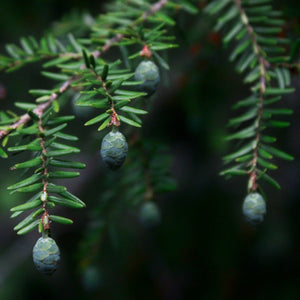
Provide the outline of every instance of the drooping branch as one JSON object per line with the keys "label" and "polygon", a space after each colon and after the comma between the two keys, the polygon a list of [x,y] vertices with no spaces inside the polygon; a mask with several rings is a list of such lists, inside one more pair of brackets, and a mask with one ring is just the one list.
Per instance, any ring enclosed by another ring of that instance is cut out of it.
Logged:
{"label": "drooping branch", "polygon": [[[68,80],[64,82],[60,88],[58,93],[53,93],[48,101],[37,106],[32,112],[41,118],[45,110],[62,94],[70,87],[73,78],[69,78]],[[8,125],[6,130],[0,130],[0,140],[8,135],[19,127],[24,125],[31,120],[31,116],[27,113],[22,115],[19,120],[10,125]],[[143,22],[150,16],[156,13],[160,10],[166,5],[168,0],[160,0],[152,5],[149,10],[143,13],[141,18],[137,19],[132,25],[135,24],[135,25]],[[102,54],[106,52],[114,45],[119,42],[124,38],[124,34],[117,34],[117,35],[108,40],[104,45],[101,50],[102,51],[97,50],[92,53],[95,59],[99,58]],[[82,58],[82,54],[77,54],[72,58]],[[81,67],[83,70],[86,66],[83,64]],[[66,55],[65,53],[60,55]]]}
{"label": "drooping branch", "polygon": [[249,186],[250,190],[255,191],[257,188],[257,175],[258,177],[257,171],[258,151],[260,144],[260,129],[262,120],[262,116],[264,107],[264,95],[266,91],[266,82],[268,81],[267,74],[267,68],[270,67],[270,63],[268,62],[263,54],[260,44],[258,42],[256,35],[252,26],[249,22],[249,19],[242,5],[241,0],[234,0],[240,14],[240,17],[247,31],[251,41],[253,48],[254,53],[256,54],[259,66],[260,73],[259,82],[259,91],[258,112],[256,120],[256,135],[255,140],[256,142],[255,147],[253,150],[253,157],[251,165],[250,175],[249,182]]}

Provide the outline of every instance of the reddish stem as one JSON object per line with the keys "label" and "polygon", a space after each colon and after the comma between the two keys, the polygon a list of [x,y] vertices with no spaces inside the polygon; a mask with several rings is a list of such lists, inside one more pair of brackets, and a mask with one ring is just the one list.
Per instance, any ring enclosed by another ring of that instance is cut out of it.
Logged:
{"label": "reddish stem", "polygon": [[250,24],[248,18],[242,5],[241,0],[234,0],[235,3],[240,13],[241,19],[245,26],[249,35],[250,39],[252,43],[254,53],[256,54],[258,59],[260,71],[260,81],[259,98],[258,107],[257,124],[255,142],[256,140],[256,145],[253,151],[253,158],[251,164],[251,170],[249,178],[249,187],[252,192],[258,189],[257,182],[257,178],[258,176],[257,171],[258,151],[260,144],[260,128],[262,120],[262,116],[264,105],[264,95],[266,90],[267,74],[267,69],[270,65],[268,61],[264,57],[261,47],[258,42],[252,26]]}

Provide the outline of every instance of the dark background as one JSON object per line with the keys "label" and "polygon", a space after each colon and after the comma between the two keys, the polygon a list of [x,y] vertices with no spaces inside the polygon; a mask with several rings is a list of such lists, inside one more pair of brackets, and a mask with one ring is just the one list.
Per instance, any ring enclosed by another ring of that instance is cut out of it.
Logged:
{"label": "dark background", "polygon": [[[222,168],[221,156],[230,151],[230,145],[223,142],[227,121],[232,114],[230,108],[233,103],[247,95],[248,91],[227,60],[228,50],[224,49],[219,36],[209,30],[214,21],[201,14],[194,17],[178,15],[178,24],[175,30],[180,48],[170,51],[169,62],[172,71],[164,74],[164,80],[154,100],[154,107],[143,128],[144,136],[154,138],[166,144],[173,156],[172,173],[179,185],[176,191],[156,198],[162,214],[162,223],[153,229],[144,228],[134,216],[126,215],[119,221],[123,225],[120,245],[117,250],[106,235],[102,236],[101,248],[82,253],[91,226],[89,220],[102,189],[108,190],[115,187],[101,184],[105,171],[99,161],[96,145],[100,145],[100,135],[91,133],[91,128],[83,128],[81,119],[73,123],[70,132],[75,132],[80,136],[81,160],[87,162],[87,168],[82,173],[82,178],[67,185],[87,203],[87,210],[73,212],[65,210],[65,214],[76,221],[71,227],[54,226],[55,238],[62,252],[62,262],[58,271],[51,277],[45,277],[35,270],[31,257],[31,250],[39,234],[35,232],[19,237],[12,231],[16,221],[10,219],[9,210],[17,201],[15,194],[11,196],[5,188],[17,179],[8,169],[17,158],[0,161],[0,299],[121,299],[271,299],[300,299],[299,185],[300,153],[299,134],[300,130],[299,77],[296,72],[293,76],[293,86],[297,88],[296,93],[284,99],[285,106],[294,109],[290,128],[276,132],[278,139],[278,147],[295,156],[294,162],[276,161],[280,169],[272,173],[282,186],[280,192],[265,185],[265,190],[268,196],[267,213],[264,223],[256,228],[246,224],[241,213],[241,205],[246,193],[246,179],[240,178],[227,181],[217,175]],[[18,42],[20,36],[32,35],[39,37],[66,13],[86,11],[95,16],[103,10],[101,1],[30,1],[2,0],[0,12],[0,50],[4,54],[4,43]],[[12,74],[0,74],[0,84],[6,89],[6,98],[0,100],[0,109],[12,108],[14,101],[32,101],[27,91],[32,88],[46,88],[52,85],[39,75],[39,66],[38,62]],[[277,8],[283,10],[287,21],[283,34],[294,40],[299,37],[300,3],[296,1],[279,1],[273,1]],[[85,261],[94,252],[97,258],[90,264]],[[88,144],[88,139],[96,139]],[[200,8],[205,1],[200,1]]]}

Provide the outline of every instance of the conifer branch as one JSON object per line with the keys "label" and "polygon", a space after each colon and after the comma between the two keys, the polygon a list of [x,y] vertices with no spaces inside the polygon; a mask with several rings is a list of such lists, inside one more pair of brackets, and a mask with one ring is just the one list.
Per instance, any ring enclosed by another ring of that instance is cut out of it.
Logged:
{"label": "conifer branch", "polygon": [[[40,118],[41,118],[45,110],[62,94],[70,87],[71,81],[72,80],[68,80],[63,83],[59,89],[59,92],[55,93],[53,93],[48,101],[44,103],[38,105],[32,112]],[[7,126],[9,128],[6,130],[1,130],[0,133],[0,140],[15,130],[19,127],[24,125],[30,121],[31,120],[31,116],[27,113],[23,115],[22,115],[19,120],[12,124]]]}
{"label": "conifer branch", "polygon": [[227,45],[233,41],[235,45],[230,56],[230,61],[236,61],[236,71],[241,74],[247,72],[244,78],[244,83],[252,85],[251,89],[252,95],[236,103],[232,109],[247,108],[244,113],[230,120],[227,126],[239,128],[235,132],[226,136],[226,141],[237,140],[242,142],[238,149],[222,158],[226,164],[232,165],[220,173],[228,178],[235,176],[248,176],[248,191],[253,192],[261,188],[258,184],[258,180],[262,179],[275,187],[281,188],[277,181],[267,174],[268,170],[274,170],[278,167],[269,161],[275,156],[287,160],[293,160],[292,156],[268,144],[273,143],[277,138],[266,135],[261,131],[271,128],[280,128],[288,126],[289,122],[273,120],[273,117],[283,116],[292,114],[292,110],[278,107],[270,108],[270,105],[281,100],[282,96],[290,93],[295,90],[289,87],[291,82],[290,73],[287,69],[296,66],[292,64],[287,64],[287,56],[279,56],[284,50],[280,45],[288,43],[288,40],[275,35],[280,32],[283,21],[279,19],[280,13],[274,10],[271,5],[262,5],[265,1],[230,0],[232,1],[214,0],[205,7],[205,11],[211,15],[219,15],[215,30],[224,30],[225,35],[222,41]]}
{"label": "conifer branch", "polygon": [[112,38],[108,40],[102,48],[101,51],[97,50],[96,51],[92,53],[95,59],[99,58],[102,54],[106,52],[115,44],[119,42],[124,38],[124,34],[118,34]]}
{"label": "conifer branch", "polygon": [[47,232],[50,228],[50,224],[49,215],[46,206],[47,206],[48,198],[47,192],[48,182],[47,155],[47,150],[45,145],[46,141],[46,139],[44,135],[45,131],[42,125],[42,119],[41,116],[38,122],[38,126],[40,133],[40,145],[42,149],[41,153],[42,167],[41,165],[43,178],[42,179],[43,187],[41,197],[41,199],[43,203],[42,207],[44,212],[41,218],[41,222],[43,227],[43,233],[47,233]]}
{"label": "conifer branch", "polygon": [[264,96],[266,89],[266,82],[268,81],[267,74],[267,69],[270,65],[263,55],[261,47],[258,42],[255,34],[253,28],[250,23],[246,13],[242,6],[241,0],[234,0],[240,14],[240,19],[241,17],[242,22],[246,28],[250,38],[253,48],[254,52],[257,56],[260,73],[260,84],[259,93],[258,110],[256,122],[256,135],[255,139],[256,143],[255,147],[253,151],[253,157],[251,165],[250,175],[249,182],[249,187],[251,191],[255,191],[257,188],[257,170],[258,150],[260,146],[260,129],[262,121],[262,117],[264,106]]}
{"label": "conifer branch", "polygon": [[[142,22],[146,21],[149,16],[153,15],[159,11],[167,4],[168,0],[160,0],[152,5],[149,10],[148,10],[142,14],[142,17],[138,19],[131,25],[129,26],[137,25]],[[100,51],[96,50],[98,51],[93,52],[93,56],[96,58],[100,57],[103,53],[107,52],[113,45],[119,42],[123,39],[125,35],[123,34],[117,34],[117,35],[107,41]]]}
{"label": "conifer branch", "polygon": [[[37,106],[32,112],[37,115],[40,119],[42,116],[44,111],[63,93],[70,87],[73,78],[70,78],[64,82],[60,88],[58,93],[53,93],[48,101]],[[8,129],[0,131],[0,140],[8,135],[19,127],[24,125],[30,121],[31,119],[30,115],[27,113],[22,115],[19,120],[12,124],[7,126]],[[124,38],[125,34],[118,34],[106,42],[102,48],[101,51],[97,50],[91,53],[95,59],[99,58],[101,55],[111,49],[112,46],[119,42]],[[160,0],[152,5],[149,10],[148,10],[142,14],[142,18],[133,23],[135,23],[135,25],[145,21],[148,17],[154,14],[163,8],[167,4],[167,0]],[[116,112],[115,112],[113,103],[111,103],[112,117],[112,123],[118,125],[119,123]],[[82,54],[67,53],[63,53],[58,56],[66,57],[68,55],[75,59],[82,59]],[[100,80],[105,91],[107,91],[105,86],[105,82],[99,77]],[[81,69],[85,69],[86,68],[85,64],[82,64]]]}
{"label": "conifer branch", "polygon": [[[7,70],[12,71],[18,69],[24,65],[42,60],[43,59],[71,59],[78,60],[83,58],[81,52],[75,52],[49,53],[43,53],[43,51],[35,51],[27,44],[26,46],[28,50],[23,53],[26,56],[22,58],[15,54],[14,58],[10,58],[11,62],[8,62],[2,66],[0,66],[0,71]],[[153,15],[162,9],[166,5],[168,0],[160,0],[152,5],[148,10],[143,13],[141,17],[137,19],[133,22],[129,26],[137,25],[147,20],[149,16]],[[117,35],[111,38],[103,45],[101,50],[97,50],[92,53],[95,59],[100,57],[104,53],[108,51],[111,47],[119,42],[124,38],[125,34],[118,33]],[[14,52],[13,47],[8,47],[9,53]],[[26,43],[23,37],[23,46],[25,42]]]}
{"label": "conifer branch", "polygon": [[152,5],[149,10],[144,13],[143,12],[142,18],[144,22],[150,15],[153,15],[160,10],[167,4],[168,0],[161,0],[157,2]]}
{"label": "conifer branch", "polygon": [[[118,127],[121,124],[118,116],[116,112],[114,107],[115,103],[114,104],[113,98],[109,90],[106,85],[106,79],[99,75],[95,69],[96,68],[92,69],[95,76],[101,83],[103,89],[106,95],[110,105],[111,117],[110,121],[109,126],[113,125]],[[108,71],[108,66],[106,64],[107,69],[107,73]]]}

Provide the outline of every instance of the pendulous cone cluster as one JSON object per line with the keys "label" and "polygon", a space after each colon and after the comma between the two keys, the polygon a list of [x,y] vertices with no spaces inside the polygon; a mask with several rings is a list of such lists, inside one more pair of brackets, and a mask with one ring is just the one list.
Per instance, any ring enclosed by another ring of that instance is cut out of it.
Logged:
{"label": "pendulous cone cluster", "polygon": [[[108,134],[104,136],[101,146],[100,153],[105,166],[109,169],[114,171],[119,169],[123,164],[126,158],[128,150],[128,145],[125,137],[119,130],[120,123],[117,119],[117,115],[114,110],[111,119],[112,130]],[[137,89],[148,94],[148,98],[155,93],[158,87],[160,82],[160,78],[159,69],[155,63],[150,60],[145,60],[140,63],[137,67],[135,71],[135,81],[142,81],[137,87]]]}
{"label": "pendulous cone cluster", "polygon": [[[24,212],[29,214],[14,227],[18,234],[25,234],[37,228],[42,237],[37,240],[33,248],[32,257],[37,270],[46,275],[51,275],[57,270],[60,259],[60,251],[54,239],[48,236],[51,222],[69,225],[74,221],[64,217],[50,214],[49,210],[58,205],[74,208],[82,208],[86,206],[79,198],[67,191],[66,187],[56,184],[54,180],[78,177],[80,172],[64,169],[83,169],[84,164],[66,159],[66,155],[79,153],[81,149],[65,144],[66,141],[77,141],[78,137],[62,132],[68,122],[74,119],[72,115],[60,116],[60,106],[65,104],[63,100],[69,91],[75,97],[71,98],[75,116],[85,119],[93,108],[105,110],[85,123],[85,127],[101,122],[98,132],[110,126],[111,131],[103,138],[100,152],[106,168],[117,170],[124,164],[128,150],[128,145],[125,137],[120,131],[121,122],[134,127],[141,127],[142,121],[140,117],[148,112],[138,106],[137,98],[153,96],[160,83],[160,70],[153,60],[163,68],[169,70],[168,65],[157,52],[176,47],[167,29],[175,23],[169,15],[185,10],[191,13],[197,13],[198,9],[192,5],[181,5],[179,0],[175,7],[169,8],[167,0],[160,0],[151,4],[146,1],[135,2],[121,1],[125,5],[120,11],[118,6],[111,7],[109,14],[112,22],[106,18],[106,14],[100,16],[95,23],[89,25],[91,44],[85,41],[70,30],[62,38],[44,37],[39,40],[33,37],[22,37],[19,45],[6,45],[8,56],[1,56],[0,71],[14,71],[30,63],[41,60],[45,61],[42,67],[42,76],[60,82],[59,86],[52,89],[30,89],[29,93],[35,98],[35,103],[15,103],[18,108],[27,111],[21,115],[0,111],[0,138],[3,142],[0,148],[0,157],[7,158],[8,156],[2,148],[6,147],[9,152],[19,153],[25,151],[33,152],[28,160],[16,164],[11,170],[32,168],[34,174],[7,188],[14,192],[35,193],[28,201],[11,209],[13,219]],[[151,173],[147,164],[144,178],[146,191],[143,197],[145,203],[141,210],[141,220],[152,225],[159,223],[160,217],[159,209],[153,202],[153,190]],[[123,63],[118,57],[115,61],[103,59],[103,55],[113,47],[121,47],[125,50],[139,48],[142,44],[142,51],[124,56],[125,70],[119,65]],[[19,136],[21,141],[24,137],[32,136],[30,144],[7,146],[9,135]],[[139,56],[140,60],[136,70],[131,70],[129,61]],[[103,35],[97,30],[104,27],[113,28]],[[87,108],[86,114],[81,110],[76,110],[77,106]],[[127,24],[117,22],[124,17]],[[58,69],[53,72],[47,68]]]}

